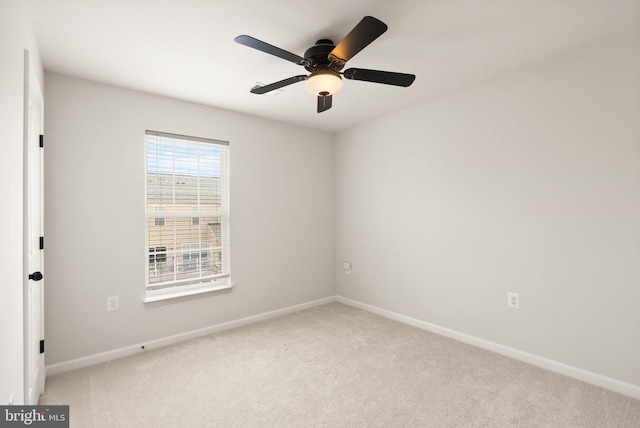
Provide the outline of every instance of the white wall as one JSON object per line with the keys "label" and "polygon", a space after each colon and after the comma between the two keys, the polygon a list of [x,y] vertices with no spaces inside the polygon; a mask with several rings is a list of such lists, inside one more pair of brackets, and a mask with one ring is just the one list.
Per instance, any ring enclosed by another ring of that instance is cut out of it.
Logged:
{"label": "white wall", "polygon": [[42,83],[42,69],[29,18],[29,12],[26,2],[10,0],[0,0],[0,199],[4,202],[0,213],[0,405],[6,405],[12,396],[16,405],[24,403],[23,354],[23,284],[24,280],[23,263],[23,181],[24,67],[24,52],[27,48],[30,53],[30,61]]}
{"label": "white wall", "polygon": [[[335,294],[334,248],[335,232],[333,149],[333,135],[227,111],[48,73],[46,83],[45,209],[47,288],[45,313],[47,343],[46,364],[50,365],[331,296]],[[144,133],[146,129],[231,141],[231,212],[232,278],[235,288],[231,293],[168,304],[145,307],[142,302],[145,277]],[[120,296],[120,310],[106,313],[106,297]]]}
{"label": "white wall", "polygon": [[[628,383],[640,386],[640,38],[634,37],[595,47],[419,107],[357,126],[338,135],[335,150],[337,231],[336,262],[352,261],[352,275],[336,270],[338,295]],[[520,293],[521,310],[507,309],[506,292]],[[373,269],[373,279],[367,279],[367,268]]]}

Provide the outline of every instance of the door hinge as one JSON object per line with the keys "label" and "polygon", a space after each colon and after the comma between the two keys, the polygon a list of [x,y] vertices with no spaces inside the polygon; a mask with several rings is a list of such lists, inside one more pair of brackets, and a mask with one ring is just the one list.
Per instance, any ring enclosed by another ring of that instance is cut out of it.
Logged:
{"label": "door hinge", "polygon": [[39,239],[39,249],[42,250],[44,249],[44,238],[42,235]]}
{"label": "door hinge", "polygon": [[45,352],[45,343],[44,338],[42,341],[41,339],[39,343],[40,347],[40,352],[41,354]]}
{"label": "door hinge", "polygon": [[39,139],[39,145],[42,149],[44,146],[44,135],[42,134],[40,134]]}

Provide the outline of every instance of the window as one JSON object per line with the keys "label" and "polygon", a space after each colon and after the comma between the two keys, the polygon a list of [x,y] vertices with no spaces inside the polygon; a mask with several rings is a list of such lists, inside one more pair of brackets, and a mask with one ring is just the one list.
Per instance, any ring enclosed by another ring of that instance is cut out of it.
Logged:
{"label": "window", "polygon": [[156,275],[160,272],[160,273],[168,268],[167,263],[167,246],[158,246],[149,248],[149,271]]}
{"label": "window", "polygon": [[147,131],[145,140],[146,148],[146,211],[147,223],[146,232],[147,248],[146,301],[230,287],[229,212],[229,143],[222,141]]}
{"label": "window", "polygon": [[185,270],[192,270],[199,269],[203,266],[211,265],[212,261],[209,256],[209,247],[207,243],[189,243],[185,244],[182,244],[182,268]]}
{"label": "window", "polygon": [[[194,226],[199,225],[199,222],[200,218],[198,217],[192,217],[191,219],[193,227]],[[191,209],[191,213],[196,212],[196,213],[200,211],[200,207],[196,206],[192,206]]]}
{"label": "window", "polygon": [[[154,220],[154,225],[157,226],[165,226],[165,219],[162,217],[156,217]],[[165,210],[165,208],[161,206],[156,206],[155,208],[154,206],[154,211],[159,212],[164,212]]]}
{"label": "window", "polygon": [[160,246],[156,247],[151,247],[149,250],[149,259],[150,263],[162,263],[166,262],[166,253],[167,247],[165,246]]}

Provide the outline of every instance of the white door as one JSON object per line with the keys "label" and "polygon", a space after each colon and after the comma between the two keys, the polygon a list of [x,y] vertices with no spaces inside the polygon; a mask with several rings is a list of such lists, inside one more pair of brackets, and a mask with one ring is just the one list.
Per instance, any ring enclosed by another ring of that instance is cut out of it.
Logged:
{"label": "white door", "polygon": [[26,197],[27,207],[25,215],[25,248],[27,255],[27,261],[26,265],[28,278],[25,293],[25,405],[35,405],[44,389],[45,378],[44,367],[44,355],[41,351],[41,343],[44,339],[44,302],[42,273],[43,269],[43,251],[41,247],[41,237],[43,237],[43,150],[40,146],[40,140],[43,130],[43,112],[44,104],[42,94],[37,80],[29,64],[29,52],[25,50],[25,116],[26,138],[25,145],[27,192]]}

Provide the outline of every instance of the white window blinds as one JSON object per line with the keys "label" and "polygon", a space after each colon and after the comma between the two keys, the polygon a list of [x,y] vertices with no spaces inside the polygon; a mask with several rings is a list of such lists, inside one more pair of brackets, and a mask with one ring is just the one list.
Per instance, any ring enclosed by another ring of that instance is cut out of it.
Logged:
{"label": "white window blinds", "polygon": [[148,293],[158,293],[170,288],[172,292],[178,287],[190,288],[214,285],[229,285],[230,278],[229,221],[229,142],[150,131],[146,131],[146,198],[147,276],[146,287]]}

